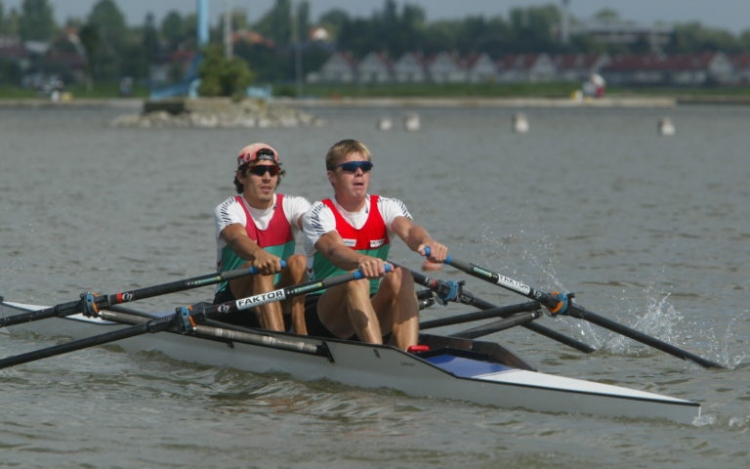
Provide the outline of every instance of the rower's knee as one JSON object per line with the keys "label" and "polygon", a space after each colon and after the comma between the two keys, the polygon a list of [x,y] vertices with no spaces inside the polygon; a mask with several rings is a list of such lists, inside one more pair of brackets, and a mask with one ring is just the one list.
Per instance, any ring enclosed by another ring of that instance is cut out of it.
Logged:
{"label": "rower's knee", "polygon": [[384,276],[380,287],[386,287],[395,294],[404,291],[408,291],[410,292],[414,290],[414,283],[412,275],[404,269],[400,268],[397,268]]}
{"label": "rower's knee", "polygon": [[307,265],[307,260],[306,256],[299,254],[295,254],[290,256],[286,260],[287,268],[291,276],[299,281],[303,279],[306,271]]}

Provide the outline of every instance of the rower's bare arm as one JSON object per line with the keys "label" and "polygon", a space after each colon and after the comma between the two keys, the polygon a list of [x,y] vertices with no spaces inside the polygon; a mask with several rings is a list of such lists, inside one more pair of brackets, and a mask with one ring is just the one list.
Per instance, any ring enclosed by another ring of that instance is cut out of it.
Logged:
{"label": "rower's bare arm", "polygon": [[385,262],[381,259],[365,255],[357,252],[345,245],[341,235],[336,231],[330,231],[319,238],[314,247],[329,259],[333,264],[342,269],[349,271],[359,269],[368,278],[375,278],[385,275]]}
{"label": "rower's bare arm", "polygon": [[240,257],[248,261],[255,267],[265,274],[274,273],[280,271],[281,267],[279,258],[262,249],[257,243],[248,236],[245,228],[240,224],[232,224],[227,226],[221,231],[220,235],[227,244]]}
{"label": "rower's bare arm", "polygon": [[400,216],[395,218],[391,225],[392,231],[398,235],[406,244],[410,249],[424,255],[424,248],[429,246],[431,252],[430,259],[439,262],[443,261],[447,256],[448,248],[444,245],[434,240],[429,234],[424,227],[416,224],[410,219],[404,216]]}

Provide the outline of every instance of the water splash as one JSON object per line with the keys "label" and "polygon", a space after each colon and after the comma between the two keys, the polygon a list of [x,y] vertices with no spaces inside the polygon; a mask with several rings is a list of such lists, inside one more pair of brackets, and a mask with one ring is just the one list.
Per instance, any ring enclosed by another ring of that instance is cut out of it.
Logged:
{"label": "water splash", "polygon": [[[668,343],[678,343],[675,331],[675,326],[683,321],[684,317],[670,302],[671,293],[656,292],[650,287],[645,291],[646,299],[645,313],[640,313],[645,309],[640,306],[628,308],[628,314],[631,324],[624,323],[634,329]],[[606,348],[613,353],[627,354],[634,353],[635,342],[621,335],[615,335],[606,343]],[[634,317],[636,322],[631,323]]]}
{"label": "water splash", "polygon": [[[750,339],[746,336],[738,336],[735,331],[740,330],[736,325],[740,318],[746,318],[749,310],[746,310],[738,316],[733,317],[728,323],[723,336],[722,340],[712,340],[711,343],[715,345],[716,350],[711,350],[721,358],[721,363],[726,365],[731,369],[737,369],[748,356],[748,350],[750,350]],[[740,347],[735,347],[741,351],[733,356],[730,350],[730,343],[737,342]]]}

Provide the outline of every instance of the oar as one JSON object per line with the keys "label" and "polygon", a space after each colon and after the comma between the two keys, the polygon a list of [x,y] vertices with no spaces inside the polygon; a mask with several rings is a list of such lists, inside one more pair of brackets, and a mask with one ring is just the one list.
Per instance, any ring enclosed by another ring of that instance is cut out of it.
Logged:
{"label": "oar", "polygon": [[[82,294],[79,300],[60,304],[48,308],[7,317],[0,318],[0,327],[4,327],[22,323],[54,317],[62,317],[83,312],[88,316],[94,316],[100,310],[116,305],[133,301],[200,287],[218,283],[249,275],[256,275],[259,271],[254,267],[250,267],[218,273],[214,273],[158,285],[107,295],[96,295],[89,293]],[[286,267],[286,261],[281,261],[282,267]]]}
{"label": "oar", "polygon": [[[444,262],[466,273],[537,301],[549,309],[552,314],[563,314],[585,320],[682,359],[692,361],[706,368],[725,368],[721,365],[706,359],[616,322],[598,315],[572,302],[573,294],[546,293],[535,289],[523,283],[500,274],[467,262],[460,261],[448,256]],[[429,252],[425,253],[429,256]]]}
{"label": "oar", "polygon": [[[206,307],[201,307],[194,312],[187,308],[177,308],[176,313],[152,319],[144,323],[120,329],[96,336],[81,339],[39,350],[0,359],[0,369],[41,359],[63,354],[90,347],[104,344],[151,332],[158,332],[168,330],[184,332],[190,332],[196,328],[198,322],[204,319],[252,308],[272,302],[328,288],[354,280],[365,278],[363,273],[358,270],[349,273],[327,278],[319,281],[312,281],[245,298]],[[390,266],[386,264],[386,271],[390,271]]]}
{"label": "oar", "polygon": [[[494,305],[474,296],[465,290],[456,286],[454,282],[448,282],[430,278],[419,272],[411,271],[412,275],[416,282],[429,288],[437,292],[439,297],[444,298],[445,301],[455,301],[484,310],[500,310],[500,308]],[[596,350],[589,345],[539,324],[535,323],[522,324],[523,327],[585,353],[591,353]],[[525,307],[520,304],[519,307]]]}

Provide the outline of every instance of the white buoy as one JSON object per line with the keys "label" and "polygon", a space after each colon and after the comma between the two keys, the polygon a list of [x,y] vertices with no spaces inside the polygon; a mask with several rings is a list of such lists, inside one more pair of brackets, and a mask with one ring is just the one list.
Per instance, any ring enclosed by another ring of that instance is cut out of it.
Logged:
{"label": "white buoy", "polygon": [[392,124],[392,119],[387,117],[383,117],[378,120],[377,126],[378,130],[385,131],[391,130],[392,128],[393,122]]}
{"label": "white buoy", "polygon": [[529,130],[529,124],[527,119],[525,115],[521,113],[514,114],[512,121],[513,129],[514,133],[527,133]]}
{"label": "white buoy", "polygon": [[670,136],[675,134],[675,128],[670,118],[666,117],[659,118],[658,127],[658,131],[660,135],[665,136]]}
{"label": "white buoy", "polygon": [[405,118],[404,122],[404,126],[405,130],[410,131],[416,131],[420,129],[420,118],[418,114],[414,113],[408,113]]}

